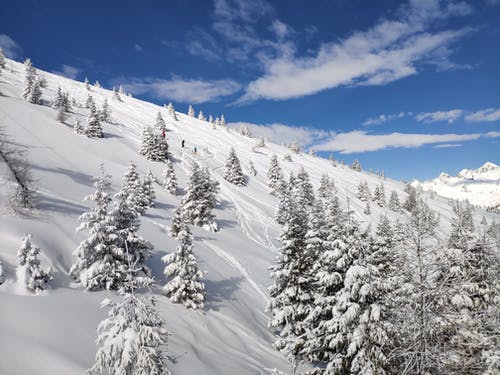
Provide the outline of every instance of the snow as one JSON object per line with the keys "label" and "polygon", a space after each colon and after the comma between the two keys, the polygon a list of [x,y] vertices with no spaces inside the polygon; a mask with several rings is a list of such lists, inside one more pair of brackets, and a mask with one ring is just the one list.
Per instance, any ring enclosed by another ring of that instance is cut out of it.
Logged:
{"label": "snow", "polygon": [[416,187],[420,187],[425,191],[432,191],[441,196],[453,199],[464,200],[468,200],[471,204],[490,209],[500,209],[500,167],[491,162],[487,162],[476,170],[465,169],[461,170],[456,176],[451,176],[443,172],[435,179],[423,182],[415,181],[412,184]]}
{"label": "snow", "polygon": [[[199,162],[220,185],[219,203],[214,212],[219,231],[215,232],[192,226],[194,251],[203,272],[207,294],[204,311],[192,311],[170,302],[160,291],[165,282],[163,256],[174,251],[178,243],[167,234],[174,211],[183,195],[172,195],[158,184],[154,184],[157,200],[142,218],[140,235],[151,242],[155,249],[147,263],[156,280],[152,290],[170,333],[168,351],[175,360],[167,363],[173,374],[266,374],[272,369],[285,372],[289,367],[285,359],[272,345],[274,338],[267,328],[268,317],[264,311],[269,298],[267,290],[271,283],[268,269],[275,261],[281,227],[273,220],[278,198],[270,194],[266,175],[272,155],[276,154],[286,177],[304,167],[316,189],[323,173],[327,173],[334,182],[344,210],[348,200],[354,217],[365,227],[371,224],[373,229],[383,213],[391,219],[405,219],[405,213],[396,213],[373,203],[370,216],[363,213],[366,204],[354,197],[358,184],[366,180],[372,191],[382,181],[375,176],[340,166],[334,167],[330,161],[308,155],[293,155],[293,161],[284,160],[289,148],[266,142],[266,146],[255,149],[256,139],[243,136],[236,131],[220,126],[213,129],[211,123],[177,112],[178,121],[174,121],[165,108],[123,95],[121,102],[114,99],[112,91],[92,86],[90,93],[99,109],[108,98],[112,123],[102,123],[104,139],[90,139],[74,133],[72,126],[77,120],[86,125],[88,109],[75,107],[63,125],[56,120],[56,111],[47,106],[30,104],[22,98],[24,75],[23,65],[12,60],[13,74],[4,68],[0,80],[0,122],[15,144],[27,150],[33,174],[37,181],[39,198],[37,209],[28,216],[13,215],[6,205],[12,184],[7,182],[6,166],[0,161],[0,258],[3,263],[5,282],[0,287],[1,310],[0,315],[0,374],[80,374],[94,363],[96,331],[98,325],[107,315],[99,306],[104,298],[119,299],[114,292],[86,292],[67,274],[75,260],[72,253],[86,234],[75,232],[79,215],[88,210],[90,203],[82,198],[94,192],[91,177],[97,174],[100,162],[112,177],[113,194],[118,191],[130,161],[134,161],[143,177],[150,170],[158,179],[165,168],[164,163],[150,161],[139,155],[143,126],[154,124],[158,112],[162,113],[167,129],[167,140],[180,190],[185,188],[191,160]],[[42,264],[55,270],[49,289],[37,295],[18,289],[16,252],[26,232],[33,233],[33,243],[42,250]],[[43,71],[49,86],[43,90],[43,100],[52,100],[59,86],[83,105],[89,93],[84,84]],[[243,166],[252,161],[258,174],[249,176],[247,187],[237,187],[224,180],[225,162],[232,146]],[[424,197],[441,216],[440,234],[448,233],[451,210],[447,199],[424,193]],[[401,182],[388,179],[383,182],[387,196],[394,189],[403,202],[407,195]],[[477,225],[484,214],[489,223],[500,219],[499,215],[477,209],[474,218]],[[480,196],[485,204],[498,203],[498,173],[496,189],[489,196]],[[483,180],[500,171],[487,165],[488,171],[479,172]],[[471,191],[480,184],[468,184]],[[181,148],[181,140],[186,140],[186,148]]]}

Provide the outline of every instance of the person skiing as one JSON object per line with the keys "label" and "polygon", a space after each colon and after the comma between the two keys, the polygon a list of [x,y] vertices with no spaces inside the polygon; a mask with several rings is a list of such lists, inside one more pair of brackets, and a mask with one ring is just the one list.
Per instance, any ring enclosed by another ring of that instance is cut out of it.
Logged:
{"label": "person skiing", "polygon": [[184,148],[185,146],[185,140],[182,140],[181,143],[181,148]]}
{"label": "person skiing", "polygon": [[166,136],[166,132],[164,128],[162,131],[162,138],[164,139]]}

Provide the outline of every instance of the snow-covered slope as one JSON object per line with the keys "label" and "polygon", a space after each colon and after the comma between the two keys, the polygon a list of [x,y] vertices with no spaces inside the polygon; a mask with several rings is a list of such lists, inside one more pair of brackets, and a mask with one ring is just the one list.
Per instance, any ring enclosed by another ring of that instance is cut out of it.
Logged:
{"label": "snow-covered slope", "polygon": [[453,199],[466,200],[475,205],[485,208],[498,211],[500,208],[500,166],[490,162],[486,162],[483,166],[474,170],[464,169],[455,176],[451,176],[445,173],[441,173],[439,177],[431,180],[422,182],[414,181],[412,185],[421,187],[426,191],[432,191],[441,196]]}
{"label": "snow-covered slope", "polygon": [[[172,121],[165,108],[122,95],[123,102],[114,101],[110,91],[92,86],[91,93],[99,108],[107,97],[112,110],[112,124],[103,124],[105,139],[90,139],[74,134],[72,126],[77,118],[85,124],[87,109],[75,108],[65,125],[56,121],[56,112],[47,106],[33,105],[22,99],[24,71],[23,65],[12,61],[13,71],[3,70],[0,79],[0,123],[11,137],[12,142],[28,151],[30,163],[39,188],[38,208],[29,216],[16,216],[8,211],[7,202],[10,184],[0,184],[0,259],[4,263],[6,282],[0,286],[0,374],[79,374],[92,365],[95,352],[96,326],[107,314],[98,306],[105,297],[117,298],[113,292],[86,292],[67,275],[74,260],[72,253],[86,234],[75,233],[78,216],[89,208],[83,197],[93,192],[91,180],[101,162],[112,176],[113,190],[117,191],[130,161],[134,160],[143,174],[150,170],[161,178],[163,163],[147,161],[138,154],[141,132],[144,125],[153,123],[159,110],[167,121],[169,143],[180,185],[184,188],[190,163],[194,159],[207,168],[220,185],[220,203],[214,213],[221,231],[215,233],[194,227],[194,250],[204,272],[207,291],[207,303],[204,311],[189,311],[169,301],[158,292],[164,283],[162,255],[175,249],[176,243],[167,234],[173,211],[181,199],[156,186],[157,203],[142,218],[141,235],[153,243],[155,250],[148,262],[153,271],[156,282],[153,290],[171,335],[169,340],[170,368],[174,374],[241,374],[268,374],[270,368],[287,369],[287,361],[272,347],[273,335],[268,331],[265,308],[269,298],[267,288],[271,283],[268,271],[276,256],[280,227],[273,219],[277,199],[268,193],[266,173],[272,155],[276,154],[285,173],[295,172],[303,165],[316,188],[322,174],[327,172],[334,181],[342,204],[346,207],[347,200],[357,219],[365,225],[376,222],[383,213],[395,218],[396,214],[372,204],[372,215],[363,215],[365,204],[353,197],[359,182],[366,180],[372,189],[381,182],[377,177],[334,166],[326,160],[306,155],[293,155],[293,161],[283,160],[289,149],[269,143],[266,148],[253,149],[258,141],[224,128],[213,129],[209,124],[179,113],[179,122]],[[35,245],[40,246],[44,255],[41,262],[54,268],[55,277],[50,290],[38,295],[27,294],[20,286],[16,274],[16,254],[22,235],[31,231]],[[224,163],[232,145],[244,166],[252,159],[258,176],[250,176],[248,187],[237,188],[223,180]],[[67,91],[80,103],[84,103],[88,93],[83,84],[44,72],[49,83],[42,96],[49,101],[54,95],[58,86]],[[441,216],[440,233],[446,233],[451,210],[447,199],[424,194]],[[385,180],[386,193],[395,190],[402,201],[407,197],[400,182]],[[488,221],[498,220],[498,215],[477,211],[476,221],[485,215]],[[0,163],[0,178],[6,180],[5,166]],[[181,149],[181,140],[186,140],[186,150]],[[397,214],[402,220],[406,214]],[[194,146],[199,152],[191,153]]]}

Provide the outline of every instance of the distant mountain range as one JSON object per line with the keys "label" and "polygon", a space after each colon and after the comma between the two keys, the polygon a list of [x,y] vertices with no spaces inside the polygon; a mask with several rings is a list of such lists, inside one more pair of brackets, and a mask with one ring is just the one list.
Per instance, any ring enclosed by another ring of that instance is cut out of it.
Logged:
{"label": "distant mountain range", "polygon": [[464,169],[455,176],[451,176],[446,173],[441,173],[437,178],[423,182],[417,181],[413,181],[413,186],[420,187],[425,191],[432,191],[441,196],[454,199],[467,200],[472,204],[494,211],[500,211],[500,166],[491,162],[487,162],[478,169]]}

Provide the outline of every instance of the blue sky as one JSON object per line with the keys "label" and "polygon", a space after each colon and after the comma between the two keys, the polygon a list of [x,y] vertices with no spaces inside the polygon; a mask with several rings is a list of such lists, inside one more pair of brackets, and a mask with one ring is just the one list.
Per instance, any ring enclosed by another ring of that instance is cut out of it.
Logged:
{"label": "blue sky", "polygon": [[25,1],[3,3],[0,15],[0,44],[9,56],[19,60],[29,56],[37,67],[81,80],[87,77],[108,87],[122,83],[135,96],[162,104],[171,100],[179,111],[186,112],[189,104],[209,115],[224,114],[228,121],[249,123],[253,134],[267,136],[278,142],[288,143],[296,140],[305,148],[311,147],[326,156],[330,153],[348,163],[357,158],[366,169],[384,170],[387,175],[397,179],[430,178],[442,171],[454,174],[463,168],[475,168],[487,161],[500,162],[500,0],[451,1],[439,0],[393,1],[330,0],[302,1],[231,0],[123,1]]}

